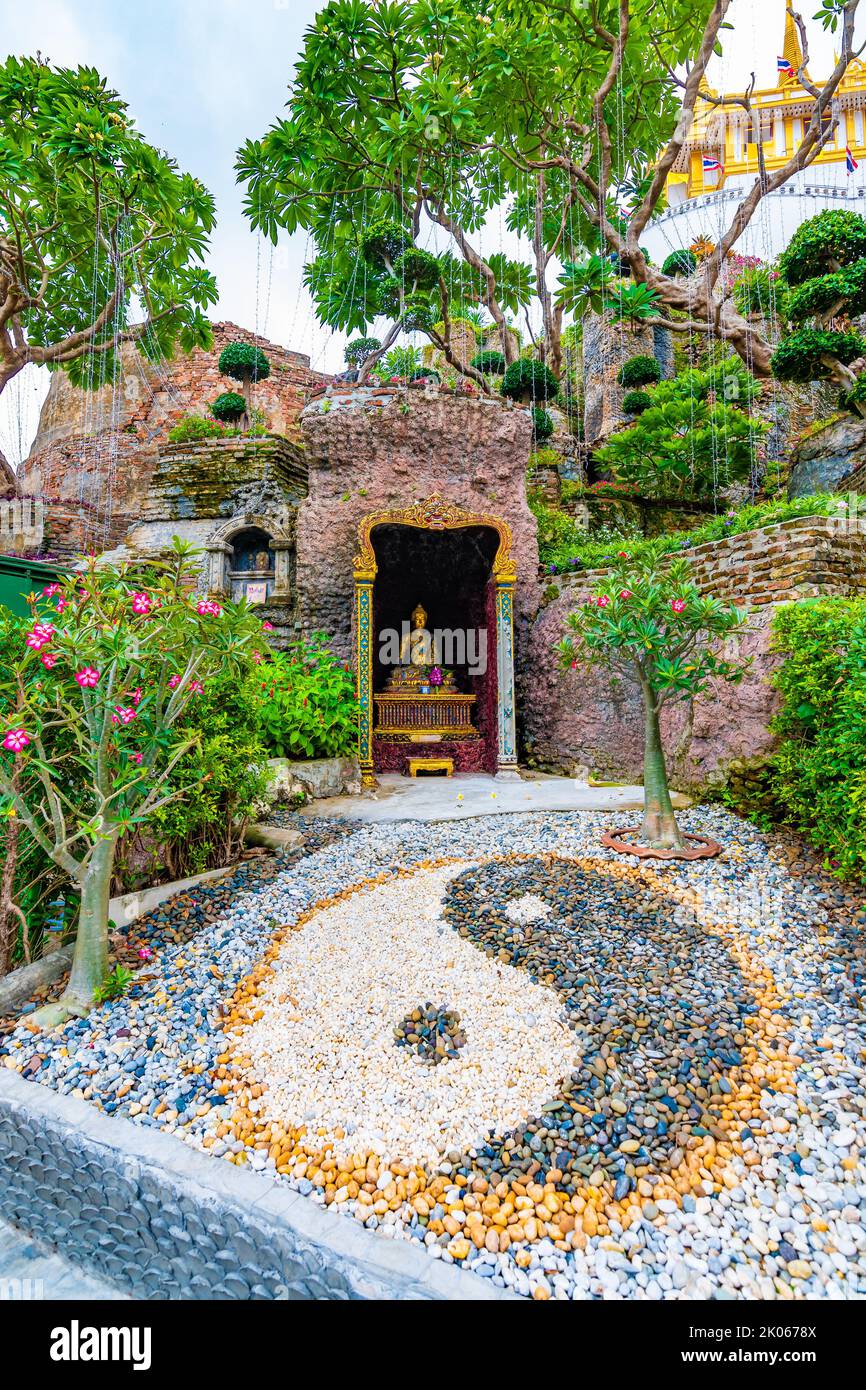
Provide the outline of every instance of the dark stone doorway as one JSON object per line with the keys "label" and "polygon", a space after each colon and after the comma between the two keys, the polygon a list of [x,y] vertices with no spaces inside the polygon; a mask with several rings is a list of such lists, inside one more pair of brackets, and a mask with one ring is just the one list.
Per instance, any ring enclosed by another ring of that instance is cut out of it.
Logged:
{"label": "dark stone doorway", "polygon": [[377,770],[403,770],[410,750],[415,757],[427,749],[436,756],[454,757],[455,770],[497,771],[496,617],[492,565],[500,541],[495,529],[479,525],[450,530],[429,530],[394,524],[376,526],[371,537],[378,567],[373,592],[373,691],[382,692],[391,669],[380,660],[382,632],[390,628],[400,633],[418,603],[426,610],[428,630],[486,630],[486,671],[472,676],[465,662],[444,660],[453,669],[460,692],[476,695],[475,722],[480,735],[479,739],[410,744],[407,749],[378,738],[374,739],[374,760]]}

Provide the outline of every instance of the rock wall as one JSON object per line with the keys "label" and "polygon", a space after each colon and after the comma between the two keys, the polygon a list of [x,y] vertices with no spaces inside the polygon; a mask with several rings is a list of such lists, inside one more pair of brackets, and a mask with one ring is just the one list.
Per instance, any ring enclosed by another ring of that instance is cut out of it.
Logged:
{"label": "rock wall", "polygon": [[792,498],[823,492],[843,491],[850,485],[856,490],[854,475],[861,475],[866,465],[866,419],[851,415],[842,415],[822,429],[810,434],[799,443],[793,458],[787,493]]}
{"label": "rock wall", "polygon": [[[358,525],[365,515],[378,509],[406,507],[436,495],[476,512],[494,514],[510,523],[518,578],[514,594],[518,667],[525,652],[529,629],[540,599],[536,523],[526,501],[525,474],[531,445],[532,425],[525,411],[501,402],[410,388],[351,392],[340,406],[336,395],[313,400],[301,416],[309,468],[309,495],[299,509],[297,524],[297,579],[305,627],[334,633],[334,647],[345,660],[352,658],[353,562],[357,547]],[[408,612],[415,603],[407,575]]]}
{"label": "rock wall", "polygon": [[89,394],[74,387],[63,372],[55,372],[41,414],[37,437],[18,477],[22,493],[45,498],[47,507],[45,549],[61,557],[92,548],[98,551],[115,547],[140,513],[169,432],[186,414],[209,415],[209,403],[223,391],[237,389],[237,383],[219,374],[218,361],[222,347],[234,340],[260,345],[271,365],[271,376],[254,387],[254,405],[264,413],[269,431],[299,442],[298,417],[309,394],[329,379],[311,370],[308,357],[286,349],[231,323],[214,323],[214,346],[208,353],[198,349],[157,366],[146,361],[131,345],[124,349],[118,391],[108,387]]}
{"label": "rock wall", "polygon": [[[823,517],[792,521],[701,546],[690,552],[695,580],[701,590],[750,609],[748,627],[729,644],[730,653],[750,658],[752,665],[741,684],[714,683],[690,708],[684,703],[667,706],[662,719],[673,781],[686,789],[724,781],[728,765],[766,756],[773,742],[768,726],[777,706],[777,695],[768,682],[780,659],[770,648],[770,628],[775,607],[781,602],[822,595],[846,597],[866,592],[866,522],[847,524]],[[552,769],[588,769],[602,776],[642,780],[642,710],[639,688],[598,668],[583,667],[562,674],[556,664],[554,645],[564,634],[567,615],[584,600],[604,570],[570,577],[560,584],[558,596],[541,610],[532,628],[529,644],[530,679],[525,704],[526,749],[533,763]]]}
{"label": "rock wall", "polygon": [[620,323],[612,323],[600,316],[590,313],[584,319],[583,342],[584,391],[584,438],[590,445],[600,443],[609,435],[631,421],[620,408],[625,391],[616,380],[622,364],[636,355],[655,357],[665,378],[673,375],[674,361],[669,331],[646,327],[636,332]]}

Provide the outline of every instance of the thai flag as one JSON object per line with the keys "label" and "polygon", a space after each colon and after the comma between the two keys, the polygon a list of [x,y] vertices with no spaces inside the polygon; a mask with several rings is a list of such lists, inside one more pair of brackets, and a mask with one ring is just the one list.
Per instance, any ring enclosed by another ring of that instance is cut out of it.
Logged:
{"label": "thai flag", "polygon": [[721,162],[718,158],[708,157],[702,157],[702,168],[704,173],[721,172],[722,168]]}
{"label": "thai flag", "polygon": [[858,167],[858,161],[856,161],[850,149],[850,147],[846,146],[846,170],[849,175],[855,172]]}
{"label": "thai flag", "polygon": [[781,75],[794,76],[794,70],[790,61],[786,58],[781,56],[777,56],[777,73]]}

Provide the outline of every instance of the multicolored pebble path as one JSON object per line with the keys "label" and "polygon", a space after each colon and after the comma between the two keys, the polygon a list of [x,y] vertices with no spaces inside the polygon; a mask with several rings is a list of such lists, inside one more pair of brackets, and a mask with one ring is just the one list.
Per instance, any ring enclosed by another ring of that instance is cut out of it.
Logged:
{"label": "multicolored pebble path", "polygon": [[47,1036],[22,1019],[0,1042],[7,1067],[143,1125],[160,1126],[221,1161],[251,1166],[385,1238],[421,1242],[431,1254],[536,1299],[857,1297],[866,1294],[864,925],[843,894],[837,904],[821,878],[800,875],[749,825],[714,807],[685,813],[683,828],[721,840],[726,853],[714,862],[635,864],[599,847],[608,818],[595,812],[451,822],[332,828],[330,839],[222,905],[222,913],[179,944],[160,943],[144,974],[122,998]]}

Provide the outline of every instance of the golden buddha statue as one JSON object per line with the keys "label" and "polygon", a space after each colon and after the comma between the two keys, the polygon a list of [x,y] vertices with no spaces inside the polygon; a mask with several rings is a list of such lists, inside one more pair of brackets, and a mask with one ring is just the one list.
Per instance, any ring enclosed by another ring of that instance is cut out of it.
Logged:
{"label": "golden buddha statue", "polygon": [[426,626],[428,614],[419,602],[411,615],[411,627],[402,638],[399,651],[399,664],[390,672],[385,688],[389,691],[421,691],[423,686],[431,694],[451,692],[456,690],[453,672],[436,666],[433,638]]}

